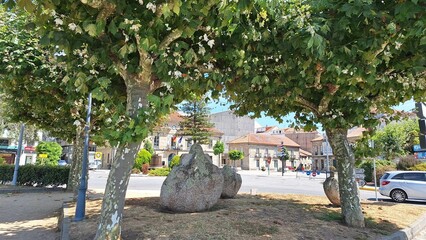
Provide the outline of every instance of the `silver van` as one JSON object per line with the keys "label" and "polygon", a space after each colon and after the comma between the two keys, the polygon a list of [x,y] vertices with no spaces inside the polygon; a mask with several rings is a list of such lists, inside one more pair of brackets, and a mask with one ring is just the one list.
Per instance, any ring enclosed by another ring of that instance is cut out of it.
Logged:
{"label": "silver van", "polygon": [[382,176],[380,180],[380,186],[379,191],[381,195],[390,197],[396,202],[403,202],[408,199],[426,200],[426,171],[389,171]]}

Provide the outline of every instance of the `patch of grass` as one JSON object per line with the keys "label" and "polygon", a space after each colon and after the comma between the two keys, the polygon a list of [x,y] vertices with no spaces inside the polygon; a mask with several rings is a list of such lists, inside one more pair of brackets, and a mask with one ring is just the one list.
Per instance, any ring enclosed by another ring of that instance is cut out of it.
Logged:
{"label": "patch of grass", "polygon": [[366,217],[365,220],[365,224],[367,228],[371,228],[374,232],[385,235],[388,235],[392,233],[393,230],[394,232],[394,228],[393,224],[388,221],[384,220],[383,220],[379,222],[375,221],[374,219],[370,217]]}
{"label": "patch of grass", "polygon": [[272,226],[264,225],[258,222],[239,221],[241,222],[238,222],[233,224],[235,229],[242,235],[256,236],[271,235],[276,233],[280,230],[275,226]]}
{"label": "patch of grass", "polygon": [[341,214],[338,212],[330,211],[325,212],[321,213],[316,216],[317,219],[330,222],[331,221],[339,221],[341,222],[343,220]]}

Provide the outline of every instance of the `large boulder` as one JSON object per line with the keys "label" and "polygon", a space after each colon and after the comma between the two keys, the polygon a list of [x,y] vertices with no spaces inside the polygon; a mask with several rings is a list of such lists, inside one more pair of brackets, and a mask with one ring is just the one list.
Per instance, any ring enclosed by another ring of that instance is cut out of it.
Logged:
{"label": "large boulder", "polygon": [[334,206],[339,206],[341,205],[340,200],[339,189],[338,180],[333,176],[335,175],[332,175],[326,179],[323,184],[323,188],[326,195],[329,200],[332,204]]}
{"label": "large boulder", "polygon": [[240,188],[242,183],[242,179],[240,174],[237,173],[235,169],[230,167],[230,166],[225,165],[222,169],[222,173],[224,177],[224,182],[222,191],[221,198],[234,198],[235,196],[238,192]]}
{"label": "large boulder", "polygon": [[216,204],[218,201],[222,192],[224,178],[219,168],[211,163],[210,158],[204,154],[203,150],[199,144],[194,144],[191,148],[189,154],[185,154],[181,156],[181,164],[174,167],[164,182],[161,188],[160,199],[160,203],[163,208],[175,212],[197,212],[207,210]]}

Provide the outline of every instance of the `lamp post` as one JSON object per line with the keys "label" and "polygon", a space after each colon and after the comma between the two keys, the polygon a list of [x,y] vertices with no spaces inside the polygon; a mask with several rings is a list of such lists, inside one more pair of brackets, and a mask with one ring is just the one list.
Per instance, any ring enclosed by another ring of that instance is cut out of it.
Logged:
{"label": "lamp post", "polygon": [[85,138],[83,156],[82,170],[80,186],[78,192],[77,202],[74,221],[80,221],[84,219],[85,213],[86,198],[87,182],[86,177],[87,173],[88,157],[89,133],[90,125],[91,105],[92,101],[92,97],[91,93],[89,93],[88,102],[88,106],[86,122],[85,131]]}

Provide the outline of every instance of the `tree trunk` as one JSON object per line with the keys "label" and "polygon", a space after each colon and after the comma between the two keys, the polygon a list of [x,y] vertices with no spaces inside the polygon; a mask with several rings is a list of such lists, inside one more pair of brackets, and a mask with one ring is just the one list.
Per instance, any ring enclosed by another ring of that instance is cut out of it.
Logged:
{"label": "tree trunk", "polygon": [[83,137],[83,130],[81,127],[77,127],[76,134],[76,136],[73,143],[72,160],[67,187],[67,191],[72,191],[73,193],[73,198],[76,202],[77,199],[79,186],[80,186],[81,173],[82,169],[83,155],[84,144]]}
{"label": "tree trunk", "polygon": [[347,129],[332,128],[334,129],[326,129],[327,135],[335,157],[337,160],[337,164],[339,188],[342,215],[345,222],[348,226],[355,227],[365,227],[364,217],[362,211],[358,189],[355,178],[355,158],[347,139]]}
{"label": "tree trunk", "polygon": [[[121,224],[125,201],[125,197],[130,176],[133,165],[141,144],[140,142],[134,142],[130,143],[120,143],[113,161],[107,182],[102,205],[101,215],[95,239],[99,240],[112,239],[110,240],[121,239]],[[127,82],[127,110],[130,116],[134,119],[137,115],[137,110],[147,105],[147,97],[148,91],[136,85],[132,85]]]}

